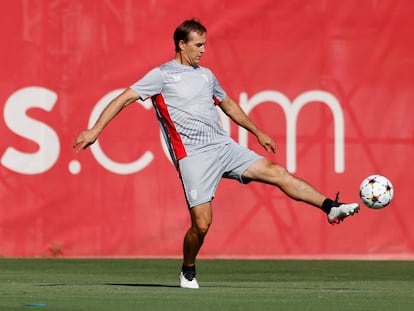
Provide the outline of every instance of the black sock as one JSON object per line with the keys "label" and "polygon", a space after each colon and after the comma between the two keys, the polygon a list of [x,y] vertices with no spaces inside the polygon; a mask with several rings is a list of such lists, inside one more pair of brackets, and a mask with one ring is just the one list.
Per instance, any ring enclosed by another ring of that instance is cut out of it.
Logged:
{"label": "black sock", "polygon": [[326,199],[325,199],[321,207],[321,208],[326,214],[330,214],[329,213],[331,209],[334,204],[334,201],[328,198]]}
{"label": "black sock", "polygon": [[196,275],[196,270],[195,265],[191,266],[187,266],[183,264],[182,267],[182,272],[187,279],[191,281]]}

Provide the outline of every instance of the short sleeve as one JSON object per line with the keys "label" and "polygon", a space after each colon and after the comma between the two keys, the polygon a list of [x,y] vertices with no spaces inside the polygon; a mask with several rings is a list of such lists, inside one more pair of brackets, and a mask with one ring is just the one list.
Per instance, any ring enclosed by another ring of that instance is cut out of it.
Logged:
{"label": "short sleeve", "polygon": [[148,72],[146,75],[132,85],[130,88],[134,90],[140,97],[143,100],[158,94],[161,93],[162,88],[163,84],[163,80],[161,70],[157,67]]}
{"label": "short sleeve", "polygon": [[212,72],[213,84],[213,95],[217,101],[218,100],[219,102],[223,101],[226,96],[226,93],[218,81],[216,77]]}

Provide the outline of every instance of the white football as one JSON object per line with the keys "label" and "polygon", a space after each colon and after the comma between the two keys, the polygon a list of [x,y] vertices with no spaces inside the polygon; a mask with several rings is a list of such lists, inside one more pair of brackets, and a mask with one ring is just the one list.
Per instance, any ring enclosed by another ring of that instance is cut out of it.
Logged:
{"label": "white football", "polygon": [[394,189],[392,183],[386,177],[379,175],[371,175],[363,180],[360,186],[360,197],[362,201],[367,207],[375,209],[380,209],[386,207],[392,201],[394,194]]}

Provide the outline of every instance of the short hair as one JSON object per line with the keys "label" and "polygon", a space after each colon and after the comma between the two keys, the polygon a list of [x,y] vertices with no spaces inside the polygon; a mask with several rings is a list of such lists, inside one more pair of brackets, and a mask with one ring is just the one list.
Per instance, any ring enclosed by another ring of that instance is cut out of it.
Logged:
{"label": "short hair", "polygon": [[190,19],[183,22],[175,29],[173,37],[175,46],[175,51],[178,52],[180,51],[179,43],[182,39],[186,44],[189,40],[189,36],[191,32],[195,32],[201,35],[207,32],[207,29],[196,19]]}

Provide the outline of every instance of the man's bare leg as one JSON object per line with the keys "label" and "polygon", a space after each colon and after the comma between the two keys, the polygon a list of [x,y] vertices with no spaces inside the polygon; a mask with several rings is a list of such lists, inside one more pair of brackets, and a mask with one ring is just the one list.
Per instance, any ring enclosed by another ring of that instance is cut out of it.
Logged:
{"label": "man's bare leg", "polygon": [[323,202],[327,197],[322,194],[307,182],[291,174],[281,165],[274,163],[267,159],[264,158],[257,161],[249,167],[243,175],[244,178],[251,180],[267,183],[278,187],[291,198],[299,201],[303,201],[317,207],[321,207]]}
{"label": "man's bare leg", "polygon": [[196,257],[204,241],[205,236],[207,233],[212,221],[212,211],[211,202],[208,202],[194,207],[190,209],[191,218],[192,224],[184,236],[183,249],[183,263],[182,270],[180,274],[180,286],[187,288],[199,288],[198,284],[195,278],[196,273],[195,268]]}
{"label": "man's bare leg", "polygon": [[291,174],[282,166],[272,162],[269,160],[264,158],[257,161],[249,167],[243,175],[244,178],[257,181],[262,182],[276,186],[291,198],[298,201],[302,201],[317,207],[326,213],[329,224],[336,224],[341,222],[347,217],[356,213],[359,211],[359,203],[353,203],[347,204],[338,202],[338,196],[334,201],[326,197],[307,182]]}
{"label": "man's bare leg", "polygon": [[183,261],[184,265],[189,266],[195,265],[196,257],[203,243],[205,235],[207,234],[209,228],[212,221],[212,212],[211,201],[203,204],[196,206],[190,209],[191,218],[192,224],[186,233],[184,238],[183,249]]}

